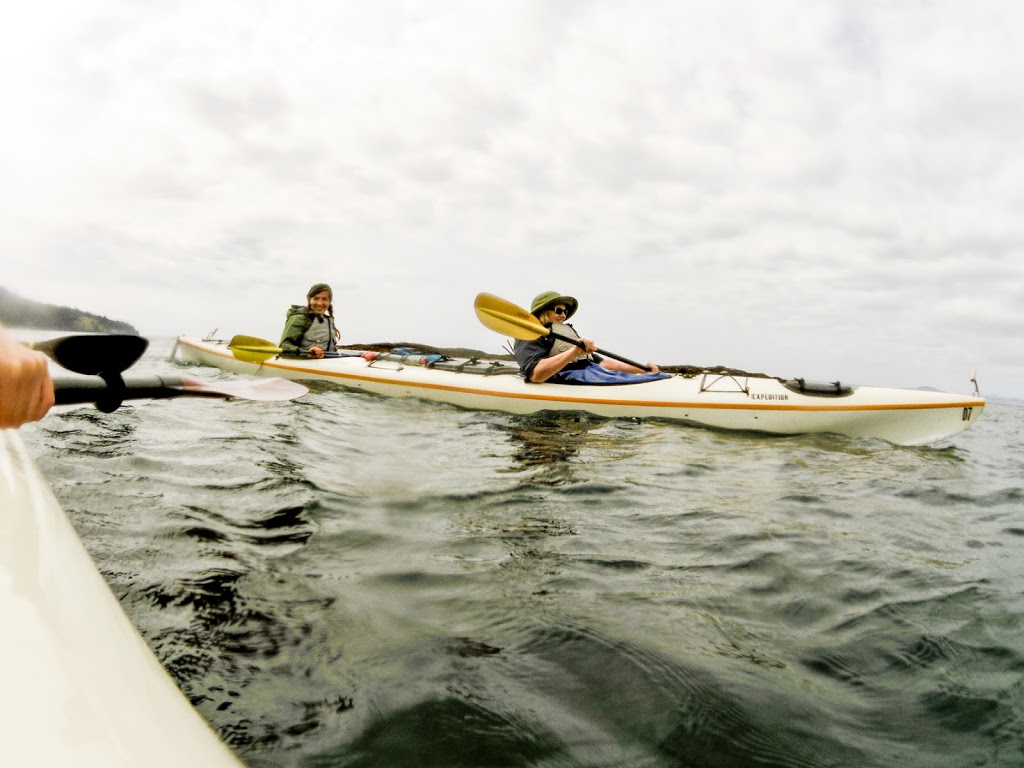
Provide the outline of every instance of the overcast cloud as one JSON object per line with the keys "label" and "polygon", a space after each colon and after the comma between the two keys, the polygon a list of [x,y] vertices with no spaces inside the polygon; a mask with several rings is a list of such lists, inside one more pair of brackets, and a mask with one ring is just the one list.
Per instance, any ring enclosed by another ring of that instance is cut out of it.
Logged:
{"label": "overcast cloud", "polygon": [[288,304],[302,303],[312,282],[331,282],[344,341],[407,341],[499,351],[504,341],[475,321],[474,295],[485,290],[528,307],[532,295],[548,289],[571,293],[582,302],[575,326],[607,350],[659,363],[725,364],[779,375],[968,392],[975,367],[984,393],[1023,396],[1024,212],[1024,3],[1008,1],[754,0],[742,1],[412,0],[168,1],[47,0],[7,11],[0,35],[0,165],[4,170],[0,224],[1,284],[26,297],[73,306],[131,322],[150,336],[247,333],[277,340]]}

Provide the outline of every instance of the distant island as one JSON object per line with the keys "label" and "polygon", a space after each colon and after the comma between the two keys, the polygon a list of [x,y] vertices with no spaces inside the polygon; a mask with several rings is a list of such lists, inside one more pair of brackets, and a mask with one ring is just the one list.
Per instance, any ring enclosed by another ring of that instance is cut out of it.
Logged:
{"label": "distant island", "polygon": [[0,324],[14,328],[69,331],[83,333],[117,333],[138,335],[138,331],[130,324],[73,308],[38,302],[22,298],[0,286]]}

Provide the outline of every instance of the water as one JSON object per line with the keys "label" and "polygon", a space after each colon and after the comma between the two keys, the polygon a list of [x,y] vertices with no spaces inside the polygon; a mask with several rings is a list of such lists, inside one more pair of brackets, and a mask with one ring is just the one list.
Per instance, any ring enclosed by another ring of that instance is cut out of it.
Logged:
{"label": "water", "polygon": [[[266,404],[188,399],[137,403],[108,416],[91,409],[66,410],[22,431],[72,521],[134,622],[199,710],[250,766],[617,766],[719,768],[727,766],[1022,766],[1024,750],[1024,408],[992,404],[980,422],[948,443],[922,449],[830,436],[775,438],[721,433],[676,425],[563,415],[511,416],[346,392],[324,385],[296,403]],[[165,359],[172,343],[164,339],[138,364],[139,372],[181,372]],[[188,371],[208,379],[231,378],[210,368]]]}

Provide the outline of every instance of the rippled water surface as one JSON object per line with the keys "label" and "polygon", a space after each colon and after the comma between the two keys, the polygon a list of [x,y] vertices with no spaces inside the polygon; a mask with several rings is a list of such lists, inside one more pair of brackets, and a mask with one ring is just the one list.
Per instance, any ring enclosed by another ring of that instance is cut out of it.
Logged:
{"label": "rippled water surface", "polygon": [[[980,422],[948,443],[923,449],[829,436],[778,438],[720,433],[677,425],[565,415],[511,416],[347,392],[324,385],[294,403],[265,404],[188,399],[137,403],[108,416],[84,407],[53,414],[23,434],[74,524],[130,616],[195,705],[251,766],[923,766],[1024,766],[1024,409],[991,404]],[[141,372],[180,372],[164,339],[137,366]],[[210,368],[191,368],[204,379],[231,378]]]}

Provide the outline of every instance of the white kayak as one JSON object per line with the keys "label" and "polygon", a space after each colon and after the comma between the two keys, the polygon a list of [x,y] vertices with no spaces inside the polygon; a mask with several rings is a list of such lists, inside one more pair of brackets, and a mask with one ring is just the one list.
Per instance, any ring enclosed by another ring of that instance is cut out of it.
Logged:
{"label": "white kayak", "polygon": [[16,432],[0,429],[0,691],[0,767],[9,768],[48,766],[123,768],[159,767],[236,768],[242,764],[189,703],[132,625],[83,546]]}
{"label": "white kayak", "polygon": [[449,360],[419,353],[379,354],[340,350],[340,356],[318,360],[275,357],[261,361],[244,360],[226,341],[179,336],[173,354],[181,359],[237,373],[293,379],[330,381],[346,387],[389,397],[414,397],[468,408],[526,414],[545,410],[589,412],[604,417],[654,418],[679,421],[718,429],[751,431],[782,435],[833,433],[854,437],[880,438],[901,445],[929,444],[956,435],[980,418],[986,402],[981,397],[924,390],[821,384],[720,371],[707,371],[642,383],[610,386],[527,383],[513,362],[492,360]]}

